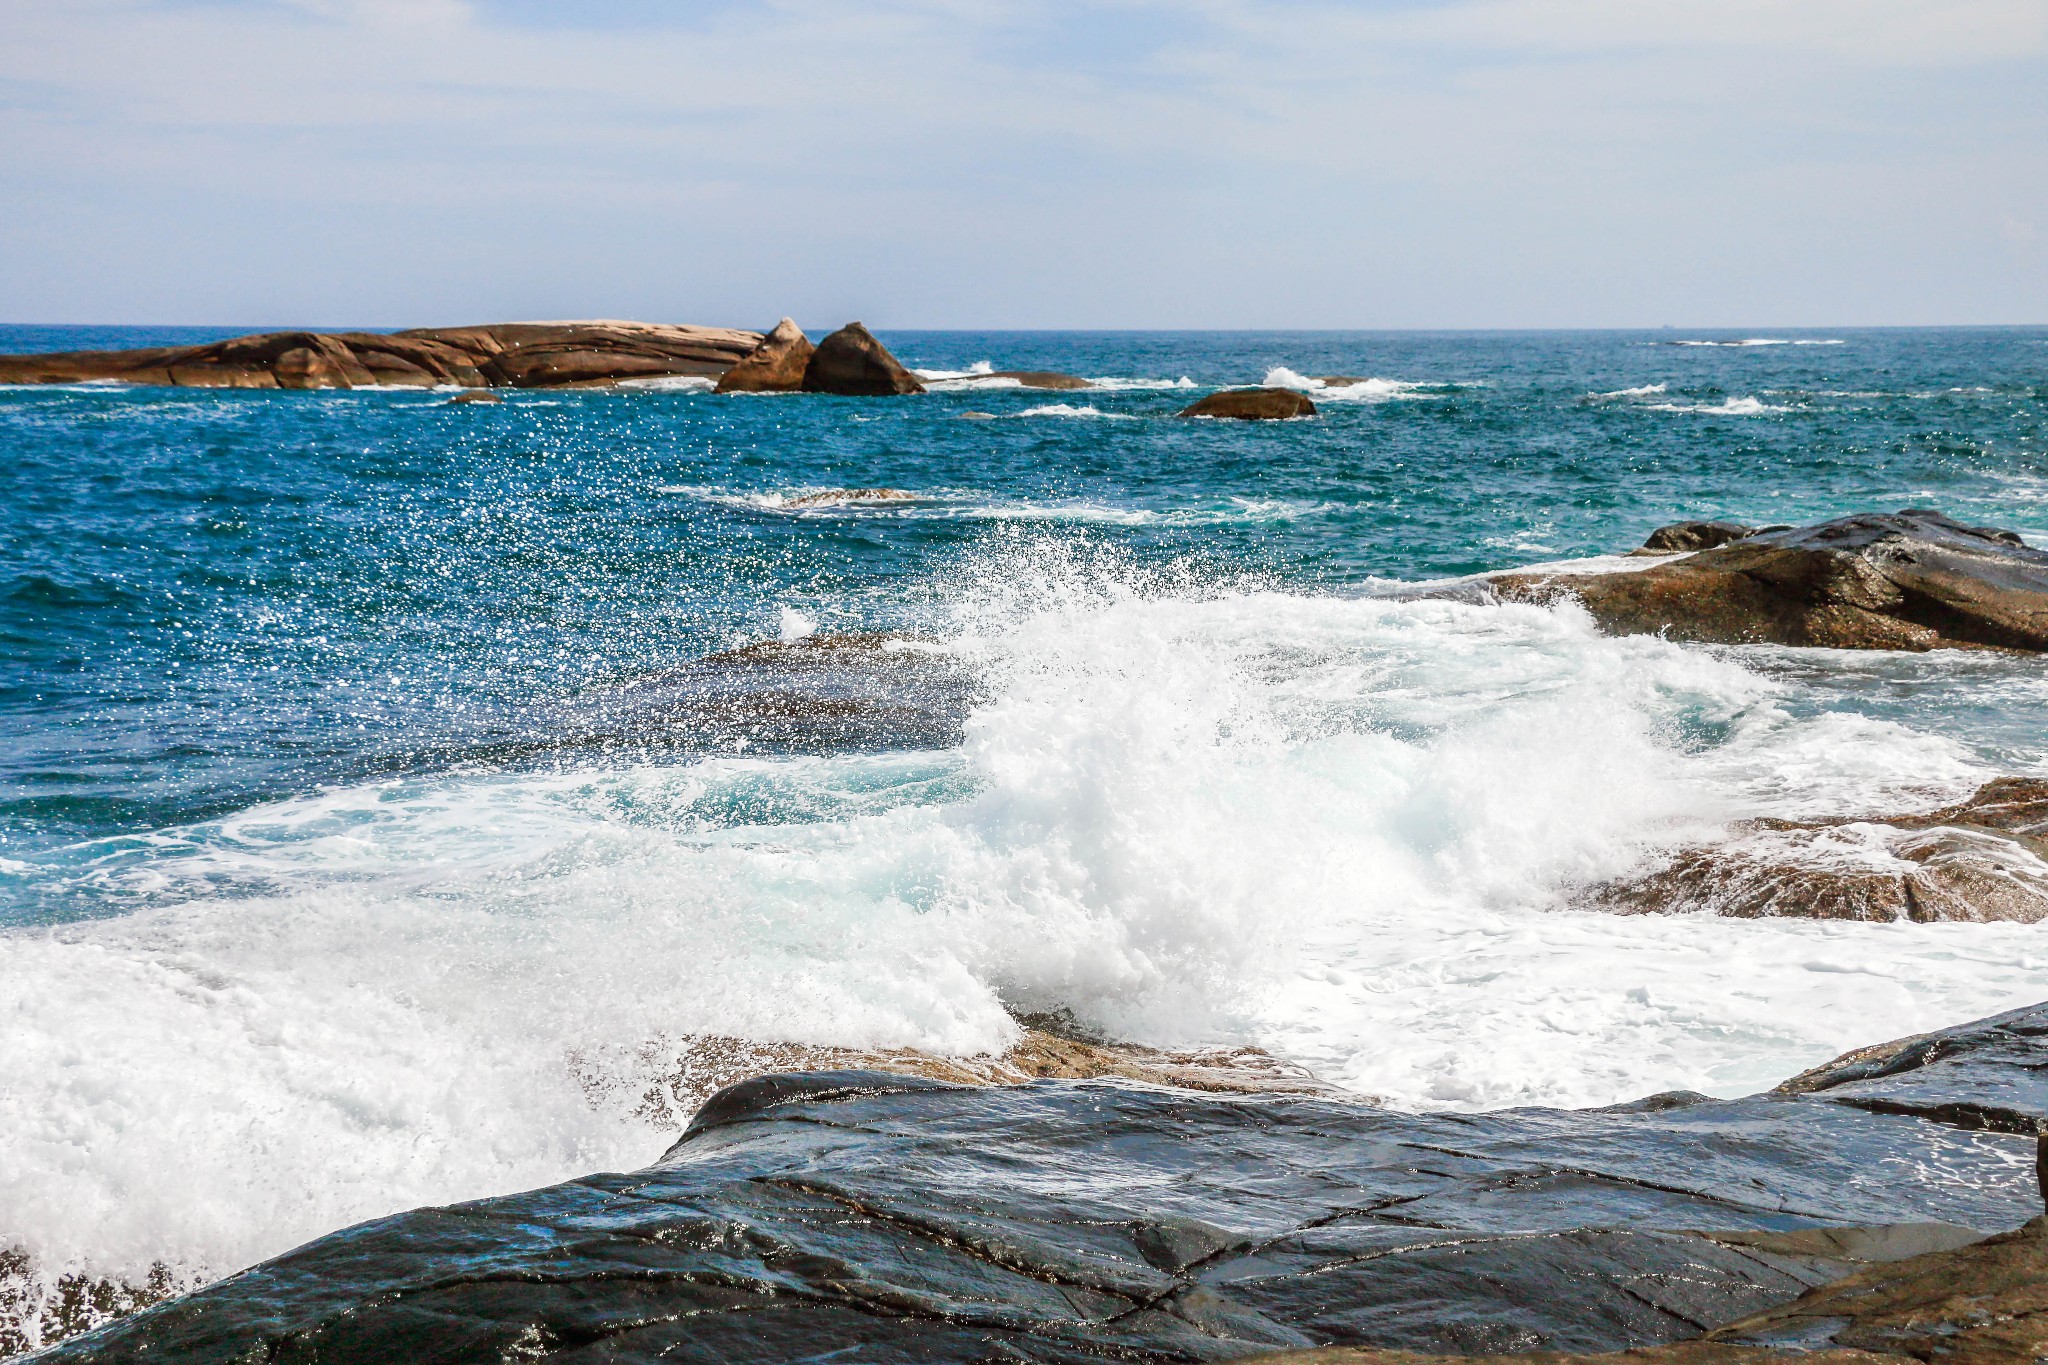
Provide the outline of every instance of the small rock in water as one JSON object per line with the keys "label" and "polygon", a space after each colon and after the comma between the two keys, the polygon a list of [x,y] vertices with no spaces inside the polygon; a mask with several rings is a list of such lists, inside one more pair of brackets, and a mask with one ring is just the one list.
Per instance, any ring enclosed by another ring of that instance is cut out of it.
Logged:
{"label": "small rock in water", "polygon": [[809,359],[801,386],[805,391],[851,396],[879,396],[924,393],[925,385],[912,374],[858,321],[850,323],[820,341]]}
{"label": "small rock in water", "polygon": [[996,414],[988,412],[975,410],[970,410],[958,414],[959,418],[965,420],[996,420]]}
{"label": "small rock in water", "polygon": [[1182,417],[1202,417],[1244,420],[1282,420],[1315,415],[1317,409],[1311,400],[1297,390],[1277,388],[1255,388],[1222,391],[1206,396],[1176,414]]}
{"label": "small rock in water", "polygon": [[1011,380],[1028,389],[1054,390],[1081,390],[1097,387],[1088,380],[1064,373],[1035,371],[1012,371],[1006,370],[973,377]]}
{"label": "small rock in water", "polygon": [[495,404],[502,401],[498,395],[488,390],[472,389],[453,395],[446,400],[448,405]]}

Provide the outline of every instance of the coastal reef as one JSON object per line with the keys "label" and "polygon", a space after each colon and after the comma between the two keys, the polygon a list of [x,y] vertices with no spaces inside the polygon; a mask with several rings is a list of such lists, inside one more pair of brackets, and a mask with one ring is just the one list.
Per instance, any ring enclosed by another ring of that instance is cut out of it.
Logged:
{"label": "coastal reef", "polygon": [[1316,407],[1310,399],[1296,390],[1280,388],[1227,389],[1205,396],[1180,411],[1178,416],[1247,420],[1282,420],[1315,415]]}
{"label": "coastal reef", "polygon": [[[1908,509],[1892,514],[1862,513],[1806,527],[1770,529],[1739,535],[1641,570],[1601,573],[1508,572],[1489,579],[1495,592],[1510,600],[1544,600],[1567,593],[1576,597],[1605,629],[1618,633],[1663,633],[1673,639],[1726,644],[1761,642],[1829,648],[1915,650],[1985,647],[2032,651],[2048,650],[2048,552],[2029,548],[2012,532],[1962,524],[1934,510]],[[1717,540],[1723,533],[1705,522],[1658,531],[1647,548]]]}
{"label": "coastal reef", "polygon": [[55,1361],[716,1361],[1202,1361],[1331,1346],[1370,1352],[1309,1359],[1393,1362],[1388,1352],[1523,1358],[1536,1351],[1688,1362],[1828,1360],[1781,1351],[1859,1348],[1893,1360],[2026,1361],[2048,1346],[2037,1131],[2048,1118],[2048,1004],[1857,1052],[1760,1095],[1727,1101],[1678,1092],[1602,1109],[1411,1115],[1332,1095],[1200,1091],[1120,1077],[990,1086],[864,1070],[758,1075],[716,1093],[655,1165],[499,1198],[399,1214],[338,1232],[209,1287],[59,1344],[42,1358]]}

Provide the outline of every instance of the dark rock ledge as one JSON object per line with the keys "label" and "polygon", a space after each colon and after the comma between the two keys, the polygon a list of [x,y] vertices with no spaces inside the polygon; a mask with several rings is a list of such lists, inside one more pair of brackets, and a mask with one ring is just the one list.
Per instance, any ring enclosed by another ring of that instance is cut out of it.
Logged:
{"label": "dark rock ledge", "polygon": [[[2048,1119],[2048,1004],[1845,1057],[1767,1094],[1726,1101],[1679,1093],[1599,1110],[1412,1116],[1326,1096],[1209,1094],[1115,1079],[983,1088],[863,1070],[760,1076],[719,1092],[653,1167],[365,1223],[54,1348],[50,1362],[723,1361],[1201,1361],[1328,1346],[1441,1355],[1653,1350],[1640,1361],[1792,1361],[1777,1346],[1877,1348],[1903,1360],[2032,1360],[2045,1347],[2039,1227],[1991,1242],[2041,1212],[2032,1129]],[[2022,1354],[1941,1356],[1942,1342],[1975,1351],[1984,1341]]]}
{"label": "dark rock ledge", "polygon": [[1723,523],[1685,523],[1657,531],[1646,548],[1708,546],[1639,570],[1610,573],[1506,573],[1487,580],[1503,599],[1542,601],[1565,593],[1578,597],[1604,629],[1619,633],[1663,633],[1677,640],[1869,649],[1994,648],[2037,652],[2048,649],[2048,552],[2029,548],[2011,531],[1963,525],[1933,510],[1907,509],[1894,514],[1859,514],[1811,526],[1753,531]]}

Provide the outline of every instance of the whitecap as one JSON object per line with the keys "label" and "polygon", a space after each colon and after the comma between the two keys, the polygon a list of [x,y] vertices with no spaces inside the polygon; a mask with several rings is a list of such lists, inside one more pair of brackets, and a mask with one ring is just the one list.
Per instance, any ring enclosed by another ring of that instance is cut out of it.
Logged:
{"label": "whitecap", "polygon": [[1643,405],[1647,410],[1725,416],[1751,416],[1786,413],[1794,410],[1788,406],[1768,404],[1754,396],[1730,397],[1718,403],[1653,403]]}

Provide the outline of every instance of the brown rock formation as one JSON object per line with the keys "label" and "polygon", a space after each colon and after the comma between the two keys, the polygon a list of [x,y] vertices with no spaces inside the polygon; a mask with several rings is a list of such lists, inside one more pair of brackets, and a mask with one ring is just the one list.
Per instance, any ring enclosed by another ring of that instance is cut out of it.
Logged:
{"label": "brown rock formation", "polygon": [[597,322],[519,323],[440,329],[415,329],[395,334],[286,332],[249,335],[201,346],[0,356],[0,383],[67,383],[109,379],[141,384],[211,387],[318,389],[374,385],[491,387],[587,387],[633,379],[720,375],[754,349],[761,339],[756,333],[714,328],[604,321]]}
{"label": "brown rock formation", "polygon": [[2048,919],[2048,782],[2007,777],[1986,784],[1966,801],[1932,813],[1867,821],[1799,822],[1768,820],[1749,822],[1728,844],[1684,850],[1660,870],[1596,887],[1588,899],[1593,906],[1622,913],[1709,912],[1734,917],[1792,917],[1872,921],[2002,921],[2036,923]]}
{"label": "brown rock formation", "polygon": [[800,390],[814,347],[793,319],[784,316],[753,351],[725,372],[716,386],[716,392],[779,392]]}
{"label": "brown rock formation", "polygon": [[1254,388],[1221,391],[1207,396],[1190,405],[1177,414],[1182,417],[1202,417],[1247,420],[1280,420],[1315,415],[1315,405],[1304,395],[1294,390],[1275,388]]}
{"label": "brown rock formation", "polygon": [[1808,527],[1761,533],[1636,571],[1605,574],[1503,574],[1489,580],[1497,594],[1512,600],[1543,600],[1565,592],[1578,596],[1603,627],[1619,633],[1665,633],[1675,639],[1723,643],[1768,642],[1799,646],[1920,650],[1948,647],[1991,647],[2033,651],[2048,649],[2048,553],[2025,547],[2012,532],[1964,526],[1933,510],[1909,509],[1893,515],[1862,514]]}
{"label": "brown rock formation", "polygon": [[946,384],[970,387],[985,380],[1008,380],[1026,389],[1055,390],[1080,390],[1096,388],[1094,384],[1084,378],[1057,372],[1008,370],[968,375],[959,379],[939,381]]}
{"label": "brown rock formation", "polygon": [[878,396],[923,393],[926,387],[913,375],[858,321],[849,323],[819,342],[806,368],[802,386],[805,391],[852,396]]}
{"label": "brown rock formation", "polygon": [[[1000,1055],[955,1058],[908,1049],[871,1050],[756,1042],[732,1037],[702,1036],[655,1044],[642,1052],[641,1063],[660,1077],[641,1094],[638,1112],[658,1127],[677,1127],[714,1092],[752,1077],[785,1072],[829,1070],[873,1070],[971,1085],[1014,1085],[1042,1079],[1088,1079],[1111,1076],[1180,1088],[1219,1093],[1321,1094],[1331,1090],[1305,1071],[1252,1047],[1175,1052],[1088,1039],[1062,1018],[1023,1015],[1024,1032],[1017,1043]],[[595,1093],[608,1089],[609,1082],[586,1073],[584,1084]]]}

